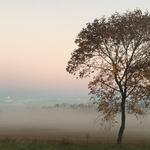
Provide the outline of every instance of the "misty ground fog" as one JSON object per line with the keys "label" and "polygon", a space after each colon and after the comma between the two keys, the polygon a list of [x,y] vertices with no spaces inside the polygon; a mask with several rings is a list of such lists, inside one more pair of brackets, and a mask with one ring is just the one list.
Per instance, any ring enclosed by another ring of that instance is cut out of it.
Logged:
{"label": "misty ground fog", "polygon": [[[5,138],[18,139],[23,139],[30,140],[34,139],[41,140],[47,140],[55,142],[59,142],[63,140],[69,141],[77,143],[82,142],[96,143],[115,142],[117,134],[119,128],[119,124],[116,124],[115,127],[111,127],[110,122],[102,126],[101,123],[102,114],[100,114],[95,110],[90,110],[66,108],[59,108],[31,107],[25,108],[27,107],[11,107],[9,108],[1,108],[0,113],[0,138],[5,139]],[[150,131],[149,129],[150,125],[150,121],[149,114],[144,117],[141,117],[137,120],[135,116],[127,115],[127,124],[125,133],[124,138],[126,143],[148,143],[150,140]],[[117,119],[119,122],[119,115]]]}

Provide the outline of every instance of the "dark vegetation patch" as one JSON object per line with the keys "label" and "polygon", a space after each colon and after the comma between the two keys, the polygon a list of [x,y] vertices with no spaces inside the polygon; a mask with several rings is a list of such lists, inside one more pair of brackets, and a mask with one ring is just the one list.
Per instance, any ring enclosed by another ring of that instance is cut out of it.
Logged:
{"label": "dark vegetation patch", "polygon": [[0,150],[148,150],[150,149],[150,145],[118,145],[79,145],[65,144],[53,144],[32,142],[20,142],[6,141],[2,141],[4,142],[0,142]]}

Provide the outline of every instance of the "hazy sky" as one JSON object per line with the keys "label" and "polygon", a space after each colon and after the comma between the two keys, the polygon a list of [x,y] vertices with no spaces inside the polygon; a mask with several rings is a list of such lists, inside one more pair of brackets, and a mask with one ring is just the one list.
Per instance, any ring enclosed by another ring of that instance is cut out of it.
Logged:
{"label": "hazy sky", "polygon": [[149,9],[150,5],[150,0],[0,0],[0,92],[0,96],[9,95],[19,95],[23,94],[24,96],[39,95],[59,96],[63,97],[68,96],[86,96],[88,91],[87,88],[87,81],[77,80],[66,72],[65,69],[71,53],[75,47],[74,41],[77,35],[87,22],[92,22],[95,18],[99,18],[104,15],[109,15],[114,12],[117,11],[121,12],[128,9],[132,10],[138,8],[145,10]]}

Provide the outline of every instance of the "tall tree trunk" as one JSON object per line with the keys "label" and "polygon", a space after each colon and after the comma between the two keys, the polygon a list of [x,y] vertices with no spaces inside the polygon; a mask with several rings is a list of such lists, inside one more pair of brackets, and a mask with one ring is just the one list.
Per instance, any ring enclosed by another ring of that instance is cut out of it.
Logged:
{"label": "tall tree trunk", "polygon": [[125,101],[126,97],[124,96],[122,96],[121,109],[121,125],[119,131],[117,140],[117,144],[121,144],[122,142],[123,135],[125,128],[126,115],[125,114]]}

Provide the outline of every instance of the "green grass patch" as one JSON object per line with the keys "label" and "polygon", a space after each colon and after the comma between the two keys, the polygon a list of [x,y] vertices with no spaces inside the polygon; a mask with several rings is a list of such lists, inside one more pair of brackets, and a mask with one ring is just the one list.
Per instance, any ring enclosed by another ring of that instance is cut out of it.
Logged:
{"label": "green grass patch", "polygon": [[78,145],[62,144],[56,144],[40,143],[42,144],[36,143],[25,143],[9,142],[0,142],[0,150],[150,150],[150,145],[143,145],[137,146],[121,145]]}

